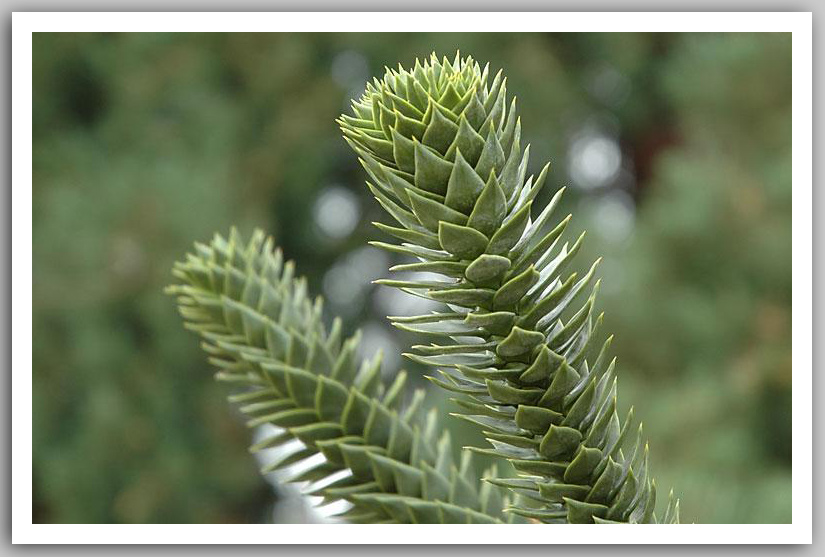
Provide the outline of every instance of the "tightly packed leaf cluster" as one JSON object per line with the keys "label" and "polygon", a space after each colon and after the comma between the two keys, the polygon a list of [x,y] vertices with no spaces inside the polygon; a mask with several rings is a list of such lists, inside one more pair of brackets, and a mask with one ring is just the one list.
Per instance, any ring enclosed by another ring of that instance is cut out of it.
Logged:
{"label": "tightly packed leaf cluster", "polygon": [[[480,425],[493,448],[473,449],[508,460],[520,474],[519,478],[489,480],[520,495],[523,503],[511,509],[516,514],[550,523],[655,522],[656,486],[649,473],[647,445],[643,443],[641,426],[633,433],[632,407],[624,421],[618,418],[615,361],[609,358],[610,337],[596,351],[594,347],[604,315],[594,316],[594,303],[599,283],[592,284],[598,260],[582,277],[564,272],[581,245],[583,234],[571,245],[561,240],[570,216],[550,227],[561,189],[534,220],[531,214],[533,202],[545,183],[549,164],[536,177],[526,177],[530,146],[522,150],[514,99],[507,105],[506,80],[499,71],[490,82],[489,72],[471,59],[439,60],[435,55],[411,69],[388,70],[383,78],[368,84],[362,99],[353,102],[353,114],[338,119],[345,138],[359,156],[370,177],[369,190],[399,225],[375,224],[401,242],[373,244],[417,260],[390,270],[427,274],[404,280],[377,281],[446,305],[444,311],[414,317],[392,318],[397,327],[430,336],[434,343],[414,347],[413,360],[438,368],[440,376],[431,381],[462,396],[456,399],[464,419]],[[678,522],[678,502],[672,496],[660,522]]]}
{"label": "tightly packed leaf cluster", "polygon": [[187,328],[199,333],[211,363],[220,369],[217,378],[242,389],[230,398],[248,418],[250,427],[266,424],[275,425],[278,431],[250,448],[255,451],[301,442],[302,446],[264,469],[263,473],[283,469],[322,453],[324,459],[290,479],[295,482],[311,482],[306,493],[323,497],[323,503],[346,499],[352,506],[339,516],[349,522],[494,523],[513,520],[501,512],[506,500],[497,488],[480,482],[468,457],[464,457],[457,467],[453,460],[449,433],[440,434],[436,411],[422,412],[423,391],[419,391],[404,405],[405,372],[398,373],[391,384],[385,385],[380,374],[380,355],[358,364],[359,334],[343,340],[339,318],[327,329],[322,321],[322,300],[309,298],[305,280],[296,278],[293,263],[284,261],[281,253],[259,230],[245,243],[234,229],[228,239],[217,235],[209,245],[200,244],[172,271],[180,282],[167,290],[176,297]]}

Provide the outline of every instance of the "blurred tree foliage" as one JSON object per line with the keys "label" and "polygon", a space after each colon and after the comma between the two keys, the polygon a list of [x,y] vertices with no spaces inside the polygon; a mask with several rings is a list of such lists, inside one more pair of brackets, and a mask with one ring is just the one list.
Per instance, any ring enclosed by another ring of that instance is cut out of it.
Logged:
{"label": "blurred tree foliage", "polygon": [[[461,51],[505,69],[510,90],[517,96],[535,165],[553,159],[552,180],[571,187],[563,209],[574,213],[574,226],[591,230],[585,256],[605,255],[603,299],[608,329],[616,333],[624,401],[632,401],[648,428],[661,490],[673,485],[681,495],[684,522],[790,522],[791,78],[789,35],[552,34],[35,34],[33,63],[34,281],[34,521],[43,522],[268,522],[284,494],[272,491],[245,450],[249,434],[224,401],[224,388],[212,382],[194,337],[181,331],[173,303],[161,294],[172,263],[194,242],[236,223],[245,232],[257,225],[268,229],[351,329],[364,325],[368,347],[384,349],[390,373],[400,364],[396,353],[411,340],[388,328],[383,316],[405,303],[368,283],[385,272],[387,260],[364,241],[377,236],[368,223],[382,215],[363,188],[364,174],[340,139],[334,119],[382,67],[428,54]],[[304,520],[292,511],[278,513],[278,520]]]}

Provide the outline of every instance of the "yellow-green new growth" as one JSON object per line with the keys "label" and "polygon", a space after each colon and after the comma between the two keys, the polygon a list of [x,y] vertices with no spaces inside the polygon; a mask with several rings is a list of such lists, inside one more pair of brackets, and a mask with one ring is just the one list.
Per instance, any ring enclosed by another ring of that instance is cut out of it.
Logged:
{"label": "yellow-green new growth", "polygon": [[[533,220],[532,203],[545,183],[549,164],[535,178],[526,176],[530,148],[520,149],[521,125],[512,100],[508,108],[505,79],[499,71],[490,81],[488,69],[468,58],[438,59],[434,54],[429,60],[417,61],[412,69],[387,70],[382,80],[370,82],[360,100],[353,102],[353,114],[338,119],[345,138],[359,156],[370,177],[369,188],[398,225],[376,225],[402,242],[398,244],[374,243],[380,247],[412,257],[416,262],[394,267],[392,271],[425,271],[444,276],[439,280],[389,280],[377,281],[447,305],[442,313],[393,319],[395,326],[429,336],[435,342],[415,347],[411,359],[440,369],[434,383],[459,394],[460,417],[480,425],[493,448],[471,448],[509,460],[522,476],[515,479],[489,480],[520,495],[526,503],[510,508],[516,514],[548,522],[655,522],[656,489],[648,471],[648,451],[639,426],[635,441],[628,444],[633,409],[622,422],[617,414],[615,360],[609,357],[610,337],[592,359],[593,345],[604,316],[593,317],[598,280],[592,287],[597,261],[581,279],[575,272],[565,276],[565,269],[581,245],[583,234],[571,245],[560,242],[570,216],[551,226],[551,216],[563,193],[561,189]],[[678,522],[678,502],[671,497],[660,522]],[[588,298],[578,308],[573,303],[585,292]]]}

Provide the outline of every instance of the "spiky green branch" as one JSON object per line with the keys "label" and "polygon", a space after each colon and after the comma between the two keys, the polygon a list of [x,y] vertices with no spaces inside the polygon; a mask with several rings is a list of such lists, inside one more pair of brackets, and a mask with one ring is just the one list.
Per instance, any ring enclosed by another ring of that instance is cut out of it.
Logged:
{"label": "spiky green branch", "polygon": [[217,378],[242,389],[230,398],[250,418],[249,426],[272,424],[281,430],[253,446],[252,451],[281,446],[297,438],[304,447],[267,467],[263,473],[287,467],[321,453],[326,459],[289,480],[312,482],[308,493],[323,497],[323,503],[345,499],[353,506],[340,516],[350,522],[492,523],[510,520],[500,512],[505,502],[495,488],[481,483],[467,457],[457,467],[452,458],[449,433],[440,433],[435,412],[422,413],[423,392],[419,390],[403,408],[405,373],[401,371],[390,385],[385,385],[380,375],[380,357],[358,364],[359,335],[342,340],[341,321],[336,318],[329,330],[323,325],[321,300],[310,301],[305,280],[294,278],[294,264],[284,262],[280,251],[273,251],[272,240],[259,231],[245,244],[234,230],[227,240],[217,235],[209,245],[196,244],[195,251],[174,267],[174,275],[181,282],[167,289],[176,296],[187,327],[201,335],[210,362],[220,369]]}
{"label": "spiky green branch", "polygon": [[[414,347],[413,360],[441,369],[433,382],[458,394],[463,418],[480,425],[493,448],[475,450],[509,460],[523,477],[492,481],[534,501],[536,505],[517,505],[512,512],[547,522],[655,522],[656,488],[648,469],[648,451],[639,426],[635,442],[627,443],[632,427],[632,410],[623,422],[617,414],[615,359],[609,358],[610,337],[591,360],[602,316],[594,317],[596,262],[582,278],[564,271],[581,245],[582,236],[571,246],[560,242],[570,217],[550,226],[562,189],[533,221],[532,204],[545,183],[549,164],[536,177],[526,177],[530,146],[521,151],[521,124],[512,101],[507,107],[506,80],[499,71],[490,83],[488,71],[470,58],[439,61],[435,55],[411,69],[387,70],[383,79],[370,82],[363,97],[352,105],[354,114],[340,116],[340,127],[371,178],[368,187],[398,226],[376,225],[401,243],[374,242],[380,247],[412,257],[417,261],[390,270],[437,273],[443,280],[384,280],[379,282],[447,305],[443,312],[393,320],[396,326],[430,336],[436,343]],[[678,503],[671,497],[662,522],[678,522]],[[586,300],[578,308],[573,303],[586,293]]]}

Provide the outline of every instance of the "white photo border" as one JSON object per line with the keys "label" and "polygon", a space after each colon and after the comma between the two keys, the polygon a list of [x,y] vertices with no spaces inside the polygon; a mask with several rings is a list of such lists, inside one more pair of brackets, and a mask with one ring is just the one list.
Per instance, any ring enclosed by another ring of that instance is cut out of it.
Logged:
{"label": "white photo border", "polygon": [[[813,210],[812,153],[812,14],[763,12],[665,13],[642,12],[588,13],[511,12],[449,13],[332,13],[227,13],[143,12],[99,13],[27,13],[12,14],[12,369],[12,543],[152,544],[249,543],[377,544],[400,543],[452,544],[457,543],[493,544],[592,543],[711,543],[812,543],[812,379],[813,367],[812,296]],[[388,31],[479,32],[792,32],[792,174],[793,178],[792,225],[792,339],[794,370],[793,384],[792,523],[765,525],[714,525],[598,526],[599,536],[582,535],[582,525],[558,525],[549,530],[529,525],[484,526],[480,525],[108,525],[32,524],[32,375],[32,259],[32,32],[339,32],[344,29],[350,32]],[[503,529],[519,529],[518,535],[504,535]],[[459,537],[454,528],[465,529]]]}

